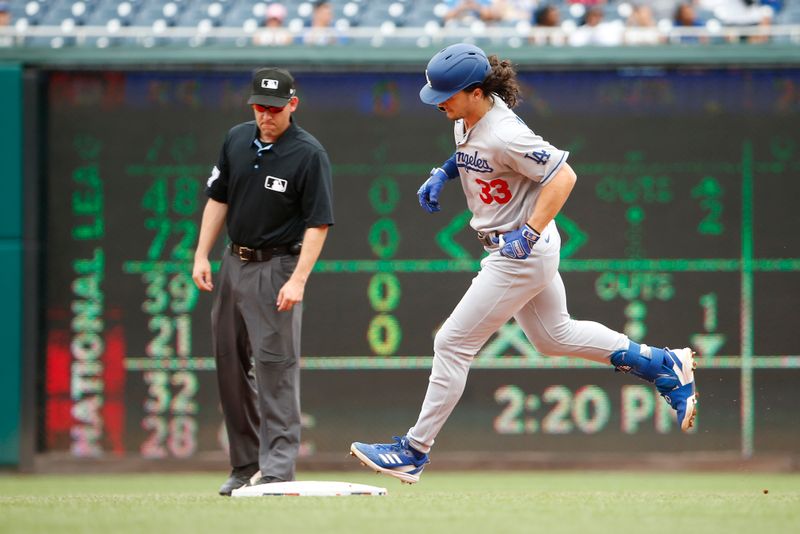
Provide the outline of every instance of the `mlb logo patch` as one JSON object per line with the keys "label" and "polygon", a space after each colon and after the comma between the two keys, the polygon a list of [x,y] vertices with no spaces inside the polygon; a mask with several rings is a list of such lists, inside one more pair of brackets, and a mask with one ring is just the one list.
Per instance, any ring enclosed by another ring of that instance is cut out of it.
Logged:
{"label": "mlb logo patch", "polygon": [[261,83],[262,88],[269,89],[278,89],[279,84],[278,80],[272,79],[263,79]]}
{"label": "mlb logo patch", "polygon": [[288,184],[286,180],[271,176],[267,176],[265,183],[265,188],[271,190],[278,192],[285,192]]}

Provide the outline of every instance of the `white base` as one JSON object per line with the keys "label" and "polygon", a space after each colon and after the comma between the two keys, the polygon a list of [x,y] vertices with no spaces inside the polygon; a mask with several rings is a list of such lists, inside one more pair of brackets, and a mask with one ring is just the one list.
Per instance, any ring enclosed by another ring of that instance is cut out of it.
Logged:
{"label": "white base", "polygon": [[232,491],[232,497],[288,496],[350,496],[354,495],[377,496],[387,496],[387,489],[368,485],[343,482],[327,481],[294,481],[292,482],[284,482],[264,484],[253,486],[246,486]]}

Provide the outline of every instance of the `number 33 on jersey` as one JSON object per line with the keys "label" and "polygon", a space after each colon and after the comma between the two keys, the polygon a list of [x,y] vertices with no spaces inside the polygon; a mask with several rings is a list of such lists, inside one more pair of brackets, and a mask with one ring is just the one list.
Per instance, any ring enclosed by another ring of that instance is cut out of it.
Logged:
{"label": "number 33 on jersey", "polygon": [[481,179],[475,179],[475,181],[481,188],[479,195],[479,198],[486,204],[490,204],[493,202],[497,202],[501,204],[505,204],[511,200],[512,194],[506,181],[501,179],[495,179],[490,182],[487,182]]}

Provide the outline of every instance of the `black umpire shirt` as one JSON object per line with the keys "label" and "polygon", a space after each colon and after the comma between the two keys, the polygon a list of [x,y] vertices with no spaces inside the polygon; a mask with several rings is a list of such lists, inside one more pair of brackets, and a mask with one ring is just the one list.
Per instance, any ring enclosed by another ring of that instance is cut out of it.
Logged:
{"label": "black umpire shirt", "polygon": [[233,243],[253,248],[263,248],[287,245],[301,241],[306,228],[333,224],[331,165],[326,151],[313,136],[298,126],[292,118],[289,128],[271,145],[258,140],[258,130],[255,120],[234,126],[228,133],[220,153],[217,165],[207,183],[206,195],[219,202],[228,204],[226,219],[228,234]]}

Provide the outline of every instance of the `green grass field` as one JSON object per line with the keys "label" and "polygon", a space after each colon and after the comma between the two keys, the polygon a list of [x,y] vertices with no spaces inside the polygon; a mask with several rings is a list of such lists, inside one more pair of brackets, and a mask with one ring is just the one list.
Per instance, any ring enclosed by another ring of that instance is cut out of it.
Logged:
{"label": "green grass field", "polygon": [[668,532],[773,534],[800,532],[800,475],[760,474],[597,472],[427,472],[420,483],[410,487],[390,478],[361,471],[340,473],[299,473],[300,480],[334,480],[363,483],[388,488],[386,497],[293,497],[225,498],[215,495],[224,474],[179,474],[27,476],[0,475],[0,532],[59,534],[73,532],[106,533],[146,532],[151,533],[244,532],[295,533],[456,533],[477,532],[495,534],[518,532],[575,533]]}

